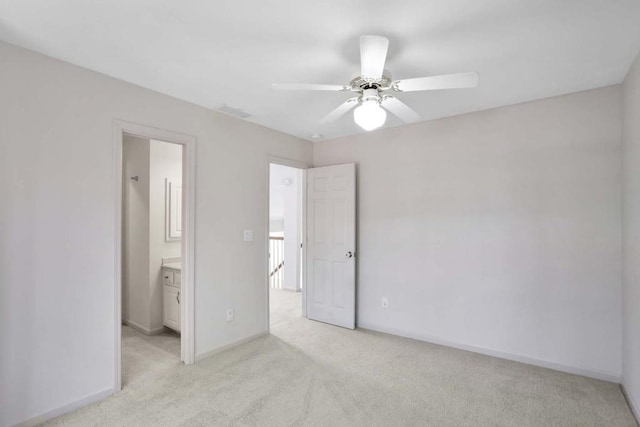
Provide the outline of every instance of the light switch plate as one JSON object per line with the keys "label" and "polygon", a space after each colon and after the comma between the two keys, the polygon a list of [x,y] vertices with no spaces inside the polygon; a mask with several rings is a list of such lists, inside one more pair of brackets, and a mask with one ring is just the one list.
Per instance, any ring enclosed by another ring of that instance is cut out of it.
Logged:
{"label": "light switch plate", "polygon": [[244,230],[243,235],[244,241],[247,242],[253,241],[253,231],[251,230]]}

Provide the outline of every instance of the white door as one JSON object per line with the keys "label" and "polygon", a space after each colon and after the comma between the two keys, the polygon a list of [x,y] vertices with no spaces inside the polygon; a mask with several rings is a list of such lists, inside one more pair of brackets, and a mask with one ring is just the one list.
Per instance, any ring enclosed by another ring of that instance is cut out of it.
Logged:
{"label": "white door", "polygon": [[355,328],[355,195],[355,164],[339,165],[308,169],[307,183],[307,264],[306,301],[308,318],[352,329]]}

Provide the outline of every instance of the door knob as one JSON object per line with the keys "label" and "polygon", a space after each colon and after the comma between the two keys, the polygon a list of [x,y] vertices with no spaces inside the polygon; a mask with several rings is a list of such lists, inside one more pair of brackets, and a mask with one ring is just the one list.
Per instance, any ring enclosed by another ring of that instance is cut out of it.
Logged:
{"label": "door knob", "polygon": [[346,253],[346,257],[348,258],[352,258],[354,255],[355,254],[351,251],[349,251]]}

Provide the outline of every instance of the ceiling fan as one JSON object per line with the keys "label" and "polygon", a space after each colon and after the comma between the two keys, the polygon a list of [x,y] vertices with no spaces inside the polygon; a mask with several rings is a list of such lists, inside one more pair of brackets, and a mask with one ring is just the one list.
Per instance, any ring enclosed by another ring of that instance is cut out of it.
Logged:
{"label": "ceiling fan", "polygon": [[384,69],[389,43],[388,39],[381,36],[365,35],[360,38],[361,73],[346,85],[314,84],[299,83],[281,84],[272,84],[273,89],[280,90],[344,91],[351,91],[359,95],[349,99],[332,111],[322,119],[320,123],[328,123],[336,120],[357,106],[354,112],[354,122],[367,131],[375,129],[383,125],[386,119],[385,108],[407,124],[421,119],[420,115],[397,98],[387,92],[407,92],[429,90],[468,88],[477,86],[479,79],[478,73],[474,72],[433,76],[400,80],[392,80],[390,73]]}

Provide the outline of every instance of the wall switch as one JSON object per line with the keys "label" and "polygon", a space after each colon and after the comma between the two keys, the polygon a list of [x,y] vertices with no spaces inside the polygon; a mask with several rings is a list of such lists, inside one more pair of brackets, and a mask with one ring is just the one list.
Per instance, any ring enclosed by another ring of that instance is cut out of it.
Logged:
{"label": "wall switch", "polygon": [[232,309],[228,309],[226,313],[226,321],[229,322],[233,321],[234,319],[234,310]]}
{"label": "wall switch", "polygon": [[248,242],[253,241],[253,231],[251,230],[244,230],[243,234],[243,238],[245,242]]}
{"label": "wall switch", "polygon": [[388,298],[386,297],[382,297],[382,307],[384,308],[388,308],[389,304],[388,302]]}

